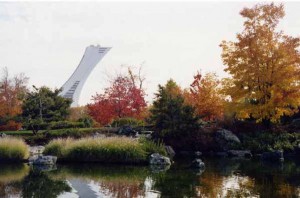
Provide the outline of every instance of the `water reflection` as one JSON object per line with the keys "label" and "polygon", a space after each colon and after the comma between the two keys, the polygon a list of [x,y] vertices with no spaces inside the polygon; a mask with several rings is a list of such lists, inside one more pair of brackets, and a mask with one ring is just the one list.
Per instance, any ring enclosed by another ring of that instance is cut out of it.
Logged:
{"label": "water reflection", "polygon": [[189,160],[185,159],[181,162],[179,161],[166,171],[156,170],[152,167],[114,166],[105,166],[98,164],[57,165],[57,169],[48,171],[44,169],[34,169],[25,164],[11,165],[13,164],[0,164],[0,197],[41,197],[45,198],[60,197],[117,197],[121,198],[134,197],[233,197],[300,197],[300,163],[294,161],[286,162],[282,165],[277,165],[263,164],[259,161],[235,160],[222,159],[218,160],[214,159],[204,159],[206,166],[206,170],[202,172],[188,168]]}

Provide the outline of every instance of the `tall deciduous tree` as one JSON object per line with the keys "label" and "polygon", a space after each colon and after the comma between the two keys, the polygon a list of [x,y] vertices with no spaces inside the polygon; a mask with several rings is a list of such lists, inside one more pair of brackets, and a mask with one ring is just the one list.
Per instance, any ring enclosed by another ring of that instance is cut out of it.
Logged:
{"label": "tall deciduous tree", "polygon": [[225,86],[224,93],[231,97],[231,106],[237,117],[241,119],[252,118],[259,122],[278,122],[281,116],[285,115],[289,116],[297,112],[300,104],[300,86],[299,82],[300,78],[300,56],[299,52],[300,40],[294,37],[286,35],[281,31],[276,30],[279,20],[283,18],[285,14],[283,4],[278,5],[272,4],[257,5],[252,8],[245,8],[239,13],[245,18],[244,29],[241,33],[237,34],[237,42],[229,42],[223,41],[221,45],[223,51],[222,54],[223,63],[227,66],[225,70],[233,77],[224,81]]}
{"label": "tall deciduous tree", "polygon": [[27,90],[27,86],[28,78],[23,74],[22,73],[14,76],[13,78],[9,77],[8,69],[4,68],[2,77],[0,81],[0,130],[16,130],[20,128],[21,124],[18,120],[19,115],[22,113],[22,99],[25,94]]}
{"label": "tall deciduous tree", "polygon": [[103,94],[97,94],[93,97],[94,103],[88,105],[89,113],[96,121],[103,125],[110,123],[113,119],[117,118],[128,117],[132,117],[140,119],[146,107],[146,103],[144,97],[145,94],[143,90],[136,86],[131,79],[127,76],[117,76],[110,86],[106,88]]}
{"label": "tall deciduous tree", "polygon": [[184,95],[187,103],[195,107],[195,113],[204,120],[209,121],[217,120],[222,118],[224,109],[224,100],[220,92],[220,82],[217,78],[216,74],[212,73],[208,73],[203,76],[199,72],[194,76],[194,80],[187,91],[186,89]]}

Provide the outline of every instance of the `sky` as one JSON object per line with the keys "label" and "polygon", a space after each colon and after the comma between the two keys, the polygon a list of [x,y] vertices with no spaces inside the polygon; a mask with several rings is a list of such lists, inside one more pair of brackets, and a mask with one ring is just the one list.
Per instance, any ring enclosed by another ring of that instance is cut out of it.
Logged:
{"label": "sky", "polygon": [[[253,7],[257,2],[168,2],[123,2],[16,2],[0,3],[0,68],[7,67],[11,75],[23,72],[30,78],[29,85],[41,86],[45,85],[54,88],[60,88],[77,67],[87,46],[99,44],[104,47],[113,47],[92,72],[85,84],[78,104],[84,105],[91,102],[91,96],[101,92],[108,84],[108,77],[126,70],[126,66],[131,66],[137,68],[142,65],[144,74],[146,78],[145,86],[147,95],[146,100],[151,102],[157,89],[158,84],[165,84],[168,79],[173,78],[181,87],[188,87],[197,71],[206,72],[216,72],[218,76],[223,77],[227,75],[224,71],[224,66],[221,59],[221,50],[219,46],[222,40],[234,41],[237,33],[243,31],[243,19],[238,13],[245,7]],[[300,2],[286,2],[285,7],[286,15],[279,26],[285,33],[294,36],[300,36]]]}

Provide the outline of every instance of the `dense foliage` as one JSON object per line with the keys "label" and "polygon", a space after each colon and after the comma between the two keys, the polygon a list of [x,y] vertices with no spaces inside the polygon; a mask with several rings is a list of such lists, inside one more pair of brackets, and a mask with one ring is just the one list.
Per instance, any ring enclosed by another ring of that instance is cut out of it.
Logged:
{"label": "dense foliage", "polygon": [[13,78],[9,77],[9,74],[7,68],[5,68],[2,76],[0,80],[0,130],[17,130],[21,128],[20,115],[22,112],[22,100],[24,95],[27,90],[27,84],[28,78],[23,74],[22,73],[14,76]]}
{"label": "dense foliage", "polygon": [[59,95],[61,91],[60,89],[56,89],[52,91],[49,87],[44,87],[38,88],[34,87],[33,91],[27,93],[24,100],[22,108],[23,110],[22,115],[24,122],[26,128],[32,130],[36,134],[40,129],[40,125],[43,125],[45,123],[49,123],[55,121],[61,121],[66,120],[69,113],[69,109],[72,101]]}
{"label": "dense foliage", "polygon": [[198,119],[194,112],[194,108],[184,103],[184,99],[177,84],[173,80],[169,80],[164,87],[159,84],[159,89],[152,107],[151,112],[151,120],[155,126],[156,132],[156,136],[163,139],[166,143],[171,139],[177,138],[179,142],[181,137],[187,136],[193,133],[199,128]]}
{"label": "dense foliage", "polygon": [[119,118],[114,120],[113,121],[111,124],[111,126],[115,127],[130,126],[142,126],[146,124],[141,120],[140,120],[133,118]]}
{"label": "dense foliage", "polygon": [[282,4],[277,6],[272,3],[271,4],[257,5],[252,8],[244,8],[240,13],[245,19],[243,32],[237,34],[237,42],[229,42],[223,41],[221,45],[223,51],[222,56],[223,62],[226,66],[226,70],[233,78],[226,79],[224,83],[224,92],[231,97],[230,103],[231,107],[231,111],[235,112],[236,118],[241,119],[253,118],[258,122],[278,122],[283,115],[290,116],[297,112],[300,104],[300,55],[299,49],[300,43],[300,39],[298,38],[286,35],[281,31],[277,31],[278,21],[284,17],[284,8]]}
{"label": "dense foliage", "polygon": [[184,95],[186,103],[192,105],[195,109],[195,113],[202,119],[206,121],[210,121],[219,120],[223,118],[224,104],[224,99],[220,92],[221,85],[220,87],[220,82],[217,77],[214,73],[208,73],[203,76],[198,72],[194,77],[194,80],[190,86],[190,88],[185,91]]}
{"label": "dense foliage", "polygon": [[127,117],[141,118],[144,110],[146,106],[146,103],[144,97],[144,92],[141,88],[136,87],[129,77],[125,76],[119,76],[112,82],[111,86],[106,88],[103,94],[98,94],[93,97],[94,103],[88,105],[89,113],[96,121],[103,125],[109,124],[113,119]]}

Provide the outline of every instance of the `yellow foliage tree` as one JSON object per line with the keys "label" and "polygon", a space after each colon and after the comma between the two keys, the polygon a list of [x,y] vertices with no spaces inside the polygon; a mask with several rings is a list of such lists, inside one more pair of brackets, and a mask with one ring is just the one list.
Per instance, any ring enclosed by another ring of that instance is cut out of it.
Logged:
{"label": "yellow foliage tree", "polygon": [[240,13],[245,19],[243,33],[237,33],[237,42],[228,42],[224,41],[221,43],[223,63],[227,66],[225,70],[233,77],[224,80],[224,93],[232,98],[230,100],[231,109],[235,112],[235,116],[240,119],[252,118],[259,122],[273,123],[278,122],[283,115],[290,116],[297,112],[300,101],[300,88],[299,84],[300,76],[300,56],[299,52],[300,40],[291,36],[286,35],[281,31],[276,31],[279,20],[285,16],[284,8],[282,4],[278,5],[272,4],[257,5],[252,8],[244,8]]}
{"label": "yellow foliage tree", "polygon": [[211,121],[223,118],[224,103],[224,99],[220,93],[220,82],[217,78],[216,74],[212,73],[208,73],[203,76],[198,72],[194,77],[194,80],[189,89],[185,90],[184,94],[186,103],[187,103],[195,107],[195,113],[199,116],[206,121]]}

